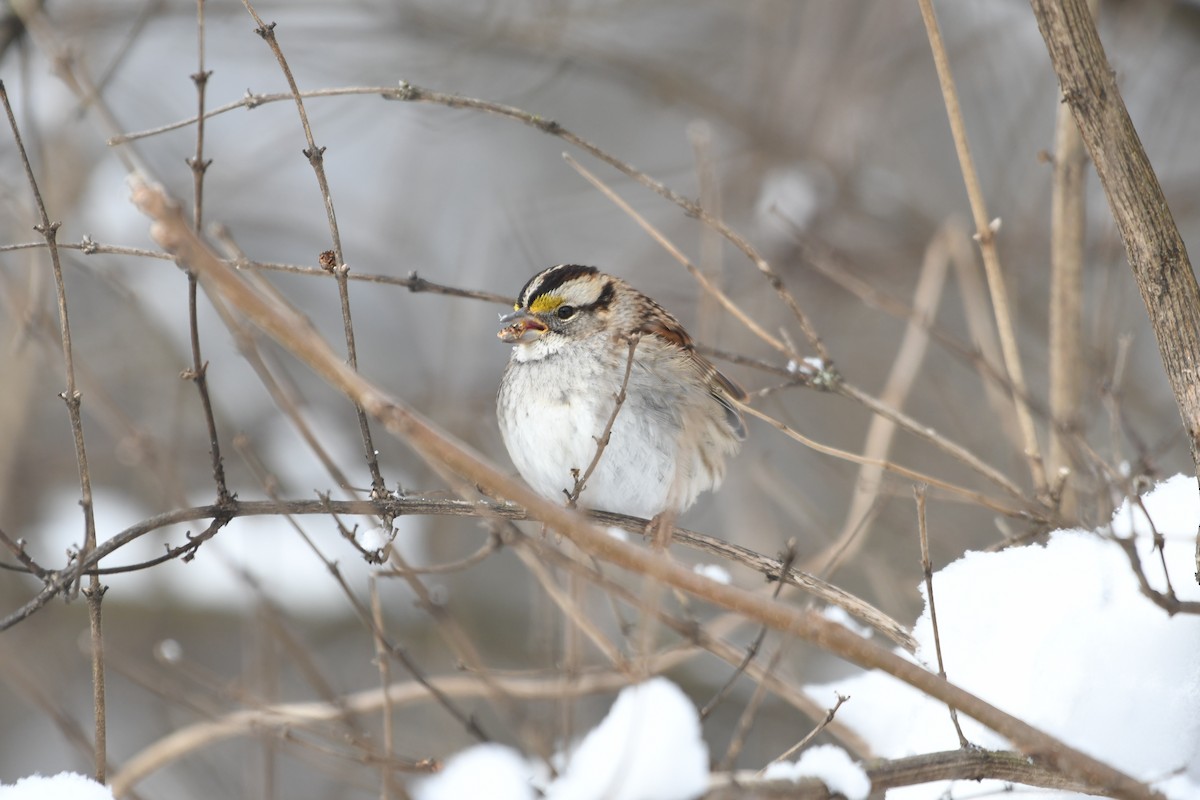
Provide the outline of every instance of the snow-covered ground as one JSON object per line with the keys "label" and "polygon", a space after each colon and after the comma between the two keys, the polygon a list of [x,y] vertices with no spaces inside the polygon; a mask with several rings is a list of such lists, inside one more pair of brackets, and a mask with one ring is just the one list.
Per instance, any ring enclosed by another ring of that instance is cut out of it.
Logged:
{"label": "snow-covered ground", "polygon": [[[1192,561],[1200,506],[1194,478],[1176,475],[1142,498],[1144,508],[1126,502],[1107,527],[1097,531],[1065,530],[1054,532],[1047,543],[988,553],[969,553],[934,574],[934,588],[945,667],[951,680],[1026,721],[1181,800],[1200,798],[1200,619],[1186,614],[1170,616],[1141,593],[1128,559],[1113,537],[1134,537],[1150,586],[1162,592],[1169,580],[1181,600],[1200,600]],[[512,749],[483,745],[452,757],[443,773],[414,785],[417,800],[447,800],[475,795],[532,800],[538,787],[554,799],[684,800],[703,794],[708,778],[707,752],[694,706],[674,684],[659,678],[622,691],[607,718],[574,749],[558,754],[559,777],[547,783],[543,766]],[[808,690],[817,698],[846,694],[852,699],[837,712],[839,721],[857,730],[881,757],[898,757],[958,747],[947,708],[881,672],[866,672]],[[767,777],[818,777],[851,799],[865,797],[869,787],[864,774],[839,748],[812,747],[793,764],[772,765]],[[932,622],[927,608],[915,626],[919,660],[936,668]],[[893,790],[888,797],[935,800],[954,790],[946,782]],[[1006,741],[972,720],[963,718],[965,734],[975,745],[1006,748]],[[970,783],[971,794],[1005,791],[1001,783]],[[1022,798],[1066,798],[1072,793],[1022,790]],[[1152,543],[1154,530],[1164,537],[1166,573]]]}

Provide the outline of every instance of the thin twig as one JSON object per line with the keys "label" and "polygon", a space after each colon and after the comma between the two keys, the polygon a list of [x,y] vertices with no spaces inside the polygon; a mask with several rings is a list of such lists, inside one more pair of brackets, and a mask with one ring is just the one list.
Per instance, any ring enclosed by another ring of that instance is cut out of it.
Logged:
{"label": "thin twig", "polygon": [[[905,302],[890,295],[867,280],[855,274],[852,265],[798,230],[793,230],[794,239],[801,248],[808,263],[824,276],[869,305],[907,322],[910,328],[923,332],[955,356],[977,368],[985,380],[988,390],[997,385],[1010,394],[1013,386],[987,357],[986,342],[981,342],[982,353],[960,341],[933,323],[928,315],[920,313]],[[855,387],[843,379],[829,383],[827,388],[835,393],[842,394],[863,404],[874,413],[880,415],[933,445],[994,483],[1016,499],[1027,501],[1026,494],[1014,482],[942,433],[909,417],[900,410]],[[958,265],[957,251],[959,237],[956,226],[948,225],[942,229],[948,240],[953,262]],[[747,364],[762,369],[766,365]],[[1026,397],[1026,402],[1033,406],[1033,401]],[[785,371],[778,374],[792,374]]]}
{"label": "thin twig", "polygon": [[1030,511],[1008,506],[984,494],[933,477],[886,460],[869,459],[854,453],[822,444],[805,436],[784,423],[750,406],[739,404],[741,410],[768,423],[796,441],[820,453],[858,464],[872,464],[916,482],[926,483],[956,496],[961,497],[1009,517],[1026,520],[1037,518]]}
{"label": "thin twig", "polygon": [[[747,649],[744,658],[717,692],[701,709],[699,713],[699,719],[703,722],[730,693],[736,681],[743,673],[756,656],[765,640],[768,630],[767,626],[762,626],[755,639]],[[796,543],[795,539],[790,539],[780,561],[780,574],[785,574],[791,572],[797,556]],[[778,580],[774,589],[772,596],[777,599],[786,581]]]}
{"label": "thin twig", "polygon": [[396,398],[380,390],[344,362],[301,313],[289,305],[277,304],[218,259],[187,225],[179,208],[161,189],[134,175],[131,179],[131,200],[152,221],[151,232],[156,241],[197,272],[207,293],[220,297],[307,365],[334,388],[348,395],[440,474],[455,474],[464,481],[483,486],[491,495],[510,498],[526,506],[533,515],[586,552],[606,562],[723,608],[739,611],[747,619],[766,624],[810,642],[865,669],[879,669],[979,720],[1026,752],[1037,753],[1070,778],[1107,786],[1113,793],[1134,800],[1156,798],[1157,793],[1129,775],[1075,749],[874,642],[849,631],[814,612],[799,609],[732,585],[722,584],[698,574],[659,553],[616,540],[576,511],[541,497],[519,481],[492,466]]}
{"label": "thin twig", "polygon": [[[303,440],[337,484],[348,496],[357,497],[353,484],[319,440],[318,436],[301,411],[301,405],[275,376],[274,372],[267,363],[259,347],[253,330],[229,312],[225,305],[218,300],[213,300],[213,306],[232,335],[240,353],[254,370],[263,386],[271,396],[275,408],[280,409],[291,422]],[[231,265],[235,266],[241,263],[242,254],[240,249],[223,228],[217,227],[216,237],[234,256]],[[269,289],[271,285],[264,282],[264,289]]]}
{"label": "thin twig", "polygon": [[[97,542],[90,474],[88,467],[81,412],[81,394],[76,387],[73,350],[65,287],[56,237],[60,223],[50,221],[37,181],[27,155],[4,84],[0,80],[0,95],[32,194],[40,222],[34,227],[46,240],[55,280],[66,385],[66,390],[61,396],[66,403],[75,447],[81,492],[80,504],[84,515],[84,544],[77,557],[81,565],[97,548]],[[97,782],[104,783],[107,767],[105,694],[101,605],[107,587],[101,585],[98,575],[91,575],[88,588],[84,592],[87,602],[90,632],[94,722],[94,773]]]}
{"label": "thin twig", "polygon": [[[197,302],[198,287],[195,275],[188,271],[188,312],[192,365],[182,376],[193,381],[199,393],[208,434],[213,477],[216,485],[218,504],[230,500],[220,449],[220,443],[207,381],[207,364],[201,354]],[[190,76],[196,89],[198,106],[195,155],[187,159],[193,178],[193,227],[198,235],[202,227],[204,177],[212,159],[204,158],[204,147],[206,90],[211,71],[205,69],[205,0],[197,0],[198,69]]]}
{"label": "thin twig", "polygon": [[874,413],[897,424],[905,431],[931,444],[990,481],[1013,498],[1031,504],[1020,488],[995,468],[991,466],[962,446],[947,438],[945,434],[930,426],[922,424],[899,409],[867,393],[858,387],[843,380],[833,384],[831,388],[833,392],[855,400]]}
{"label": "thin twig", "polygon": [[634,362],[635,352],[641,338],[642,333],[636,332],[628,337],[628,353],[620,387],[614,398],[614,407],[608,418],[600,436],[596,438],[596,446],[594,455],[584,471],[580,474],[577,469],[573,469],[574,477],[573,487],[567,494],[567,506],[575,509],[579,499],[610,441],[613,427],[626,399],[626,393]]}
{"label": "thin twig", "polygon": [[[243,4],[258,26],[255,31],[269,46],[283,72],[296,106],[307,145],[303,153],[314,171],[326,211],[329,230],[333,246],[332,254],[321,253],[321,266],[334,274],[337,283],[348,362],[351,369],[358,370],[357,357],[346,275],[349,270],[343,250],[332,196],[324,168],[324,155],[326,148],[316,144],[303,100],[294,76],[278,42],[275,32],[276,23],[266,24],[248,0],[243,0]],[[379,468],[378,457],[366,412],[356,404],[356,408],[366,461],[372,480],[372,496],[385,499],[389,493]]]}
{"label": "thin twig", "polygon": [[[912,308],[916,318],[906,326],[879,399],[880,403],[890,408],[901,409],[921,372],[930,339],[924,329],[928,327],[915,320],[928,321],[934,318],[941,298],[949,263],[947,233],[944,227],[928,242],[913,297]],[[828,577],[866,545],[871,524],[877,513],[882,486],[883,468],[873,465],[860,465],[855,481],[853,494],[839,533],[820,553],[806,560],[806,565],[813,571]],[[890,452],[898,425],[894,420],[877,414],[871,417],[861,453],[867,458],[885,460]]]}
{"label": "thin twig", "polygon": [[[312,499],[268,501],[235,501],[224,506],[212,505],[176,509],[144,520],[106,539],[89,558],[70,569],[48,573],[49,582],[38,595],[0,621],[0,631],[9,628],[32,615],[80,574],[127,572],[146,568],[174,558],[186,558],[231,519],[250,516],[307,515],[391,516],[430,515],[493,517],[516,520],[530,519],[528,512],[517,505],[410,495],[385,501]],[[894,644],[913,653],[915,642],[906,628],[871,605],[837,587],[795,569],[784,570],[781,561],[714,537],[677,527],[672,533],[672,541],[714,556],[732,561],[760,573],[769,581],[784,581],[827,603],[838,607],[874,629]],[[186,545],[170,549],[163,557],[125,567],[112,567],[97,571],[95,564],[130,543],[152,532],[177,524],[204,519],[216,520],[203,534],[188,537]],[[617,526],[632,533],[644,534],[647,524],[645,520],[609,512],[589,512],[592,518],[605,526]],[[438,567],[408,567],[412,574],[435,573]]]}
{"label": "thin twig", "polygon": [[[712,126],[706,121],[697,120],[689,124],[686,131],[692,147],[700,201],[701,205],[719,218],[723,217],[720,182],[717,174],[716,159],[713,146]],[[699,274],[715,285],[719,285],[724,272],[722,236],[706,225],[699,233]],[[716,340],[717,330],[716,307],[719,302],[710,292],[699,297],[697,313],[698,326],[697,338],[702,341]]]}
{"label": "thin twig", "polygon": [[108,64],[93,85],[89,87],[87,93],[78,98],[79,105],[77,111],[78,115],[82,116],[95,99],[99,97],[133,50],[135,44],[149,23],[165,6],[165,0],[146,0]]}
{"label": "thin twig", "polygon": [[[528,547],[518,546],[514,551],[548,596],[562,612],[564,618],[570,622],[573,629],[585,635],[615,670],[627,674],[631,673],[629,661],[607,635],[590,617],[577,594],[559,587],[547,567],[539,560],[540,556]],[[562,674],[568,679],[577,678],[580,673],[576,652],[574,660],[567,657]],[[577,571],[573,570],[567,575],[578,576]],[[569,736],[562,741],[571,741]],[[521,537],[517,541],[527,541]],[[569,729],[561,733],[569,733]]]}
{"label": "thin twig", "polygon": [[[210,119],[241,108],[254,109],[261,105],[284,101],[295,101],[296,95],[291,92],[258,94],[248,91],[241,99],[207,110],[204,119]],[[194,125],[199,119],[193,116],[160,126],[136,132],[112,134],[106,143],[111,147],[115,147]],[[370,95],[374,96],[403,93],[401,89],[390,87],[338,87],[303,91],[298,94],[303,99],[357,95]]]}
{"label": "thin twig", "polygon": [[[829,354],[811,322],[773,267],[742,235],[721,220],[712,216],[698,203],[687,198],[555,122],[514,107],[459,95],[431,91],[403,82],[399,86],[379,87],[353,87],[288,94],[248,94],[244,98],[211,111],[210,116],[241,108],[251,108],[267,103],[304,98],[375,94],[389,100],[431,103],[447,107],[475,110],[512,119],[559,138],[588,153],[681,208],[687,215],[695,218],[719,233],[752,262],[792,312],[813,349],[823,361],[830,362]],[[141,132],[123,134],[108,139],[111,146],[166,132],[193,123],[195,118],[185,120]]]}
{"label": "thin twig", "polygon": [[[939,677],[946,678],[933,588],[932,573],[932,566],[929,550],[926,511],[926,486],[918,485],[913,487],[917,510],[918,526],[922,564],[938,666]],[[948,705],[949,713],[962,748],[967,748],[971,745],[963,733],[958,717],[957,710],[953,705]]]}
{"label": "thin twig", "polygon": [[1137,547],[1137,539],[1136,532],[1127,537],[1115,536],[1111,537],[1122,549],[1138,582],[1141,593],[1172,616],[1178,613],[1200,614],[1200,601],[1181,601],[1175,593],[1165,561],[1165,539],[1159,531],[1143,502],[1141,496],[1131,490],[1127,495],[1130,506],[1138,506],[1150,527],[1154,550],[1158,552],[1166,586],[1166,592],[1154,589],[1145,573]]}
{"label": "thin twig", "polygon": [[[1012,397],[1015,388],[1004,367],[1004,358],[993,316],[985,271],[976,248],[963,229],[956,227],[951,242],[952,261],[955,271],[955,280],[971,346],[969,352],[970,360],[981,381],[989,405],[1003,439],[1012,442],[1014,447],[1021,447],[1021,434]],[[1035,397],[1025,393],[1024,402],[1038,418],[1049,418],[1048,408]]]}
{"label": "thin twig", "polygon": [[0,527],[0,540],[13,554],[29,573],[34,575],[45,582],[51,575],[49,571],[39,566],[25,550],[25,540],[14,540]]}
{"label": "thin twig", "polygon": [[[503,547],[502,537],[493,532],[477,550],[464,558],[439,564],[420,566],[407,566],[406,571],[415,575],[430,574],[448,574],[466,571],[481,563]],[[380,576],[398,576],[398,571],[391,569],[380,569],[375,573]]]}
{"label": "thin twig", "polygon": [[[718,763],[717,771],[725,771],[732,769],[740,753],[767,692],[767,685],[765,681],[758,681],[752,694],[736,724],[728,746],[724,755]],[[774,673],[788,649],[788,641],[780,643],[766,668],[768,674]]]}
{"label": "thin twig", "polygon": [[825,717],[799,741],[759,770],[758,775],[762,775],[770,764],[786,760],[804,748],[834,720],[837,712],[844,703],[850,700],[850,696],[837,693],[835,706],[828,710]]}
{"label": "thin twig", "polygon": [[976,237],[982,254],[1006,368],[1013,387],[1013,401],[1023,438],[1024,456],[1028,463],[1035,491],[1042,499],[1048,496],[1047,480],[1032,414],[1024,399],[1027,394],[1027,386],[1021,364],[1007,291],[996,245],[996,232],[998,227],[988,215],[986,204],[971,154],[964,122],[948,58],[933,6],[933,0],[917,0],[930,44],[949,121],[976,228]]}
{"label": "thin twig", "polygon": [[[386,657],[386,648],[381,637],[377,635],[372,637],[375,645],[376,661],[380,678],[380,689],[383,699],[381,709],[383,737],[383,754],[386,760],[381,766],[381,800],[390,800],[396,793],[395,781],[391,761],[394,750],[394,726],[392,697],[387,690],[392,683],[390,668],[391,660]],[[385,628],[376,575],[369,578],[370,604],[376,630],[384,632]]]}
{"label": "thin twig", "polygon": [[[414,293],[431,293],[479,300],[511,306],[512,296],[487,291],[466,289],[435,283],[419,276],[417,272],[411,270],[406,277],[366,273],[348,273],[347,280],[400,286]],[[126,255],[165,260],[174,260],[170,254],[160,251],[131,247],[101,244],[85,236],[79,243],[57,243],[58,248],[80,251],[86,255],[101,254]],[[229,262],[237,269],[251,269],[317,277],[330,277],[328,271],[322,268],[288,264],[252,261],[244,258]],[[24,250],[46,248],[46,243],[42,241],[0,245],[0,253]]]}
{"label": "thin twig", "polygon": [[607,184],[569,155],[564,153],[563,159],[592,185],[629,216],[693,276],[709,296],[713,298],[733,316],[755,335],[789,359],[798,360],[800,356],[782,340],[773,336],[750,315],[744,311],[706,275],[699,269],[655,226],[623,199]]}
{"label": "thin twig", "polygon": [[[337,284],[349,364],[357,370],[357,361],[355,340],[351,314],[348,284],[349,266],[342,261],[334,265],[321,264],[333,273]],[[378,453],[373,442],[373,437],[366,414],[361,408],[356,408],[360,430],[369,471],[371,475],[372,485],[371,493],[373,497],[385,498],[391,494],[385,483],[378,462]],[[322,253],[322,263],[326,258],[328,253]]]}

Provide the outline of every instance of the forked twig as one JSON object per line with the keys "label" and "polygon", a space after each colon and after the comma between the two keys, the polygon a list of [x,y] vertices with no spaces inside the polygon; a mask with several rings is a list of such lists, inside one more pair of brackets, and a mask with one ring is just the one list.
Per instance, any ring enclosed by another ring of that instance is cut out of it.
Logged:
{"label": "forked twig", "polygon": [[[330,271],[335,277],[338,290],[348,362],[351,368],[357,370],[357,354],[348,291],[347,274],[349,270],[343,251],[332,195],[324,168],[324,155],[326,148],[316,144],[301,93],[275,33],[276,23],[265,23],[248,0],[243,0],[243,4],[258,26],[255,31],[269,46],[277,61],[289,86],[290,96],[294,99],[307,145],[303,153],[314,171],[325,207],[330,234],[333,246],[332,255],[322,253],[320,258],[322,267]],[[366,412],[356,404],[356,409],[366,462],[372,479],[372,496],[385,498],[389,493],[379,468],[378,457]]]}
{"label": "forked twig", "polygon": [[1160,592],[1150,584],[1137,549],[1137,540],[1136,531],[1127,537],[1115,535],[1111,537],[1122,549],[1138,582],[1139,588],[1142,594],[1172,616],[1178,613],[1200,614],[1200,601],[1184,601],[1179,599],[1173,587],[1165,559],[1165,537],[1160,533],[1142,499],[1135,491],[1129,491],[1126,496],[1131,506],[1138,506],[1151,529],[1153,548],[1158,552],[1166,589]]}
{"label": "forked twig", "polygon": [[[836,695],[836,704],[828,710],[826,716],[807,734],[799,741],[787,750],[769,762],[774,763],[786,760],[804,748],[834,720],[837,712],[844,703],[850,700],[850,696],[840,694]],[[760,769],[757,775],[761,776],[766,770],[769,764]]]}

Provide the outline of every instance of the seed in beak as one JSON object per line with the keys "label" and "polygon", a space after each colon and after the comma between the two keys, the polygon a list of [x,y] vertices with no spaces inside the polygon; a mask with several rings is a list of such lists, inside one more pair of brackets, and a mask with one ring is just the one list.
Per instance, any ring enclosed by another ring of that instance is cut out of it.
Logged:
{"label": "seed in beak", "polygon": [[532,338],[545,332],[548,328],[540,320],[533,316],[522,312],[517,312],[501,318],[501,322],[509,323],[498,332],[498,338],[509,343],[518,343]]}

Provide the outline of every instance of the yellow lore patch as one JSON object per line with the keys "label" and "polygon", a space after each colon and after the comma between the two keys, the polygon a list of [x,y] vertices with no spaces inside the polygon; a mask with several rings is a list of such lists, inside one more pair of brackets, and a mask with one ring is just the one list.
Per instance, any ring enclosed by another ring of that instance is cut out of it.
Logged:
{"label": "yellow lore patch", "polygon": [[552,311],[556,309],[564,303],[563,298],[555,295],[541,295],[534,300],[530,306],[530,311],[534,313],[544,313]]}

